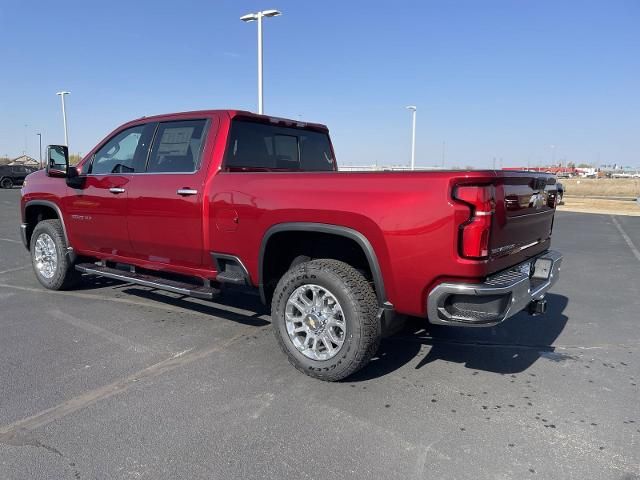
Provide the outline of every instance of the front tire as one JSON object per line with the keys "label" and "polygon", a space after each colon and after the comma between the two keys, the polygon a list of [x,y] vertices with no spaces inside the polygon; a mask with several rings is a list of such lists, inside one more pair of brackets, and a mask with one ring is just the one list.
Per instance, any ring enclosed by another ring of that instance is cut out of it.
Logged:
{"label": "front tire", "polygon": [[46,288],[52,290],[63,290],[70,289],[78,283],[81,275],[74,267],[67,254],[67,246],[61,222],[55,219],[40,221],[34,229],[30,243],[30,249],[33,268],[39,282]]}
{"label": "front tire", "polygon": [[312,377],[327,381],[342,380],[365,366],[377,351],[381,337],[381,326],[377,317],[378,305],[374,290],[361,273],[346,263],[329,259],[322,259],[302,263],[291,268],[278,282],[272,301],[272,322],[276,338],[291,364],[300,371]]}
{"label": "front tire", "polygon": [[4,189],[11,189],[13,186],[14,185],[12,179],[10,178],[3,178],[1,182],[0,183],[0,187]]}

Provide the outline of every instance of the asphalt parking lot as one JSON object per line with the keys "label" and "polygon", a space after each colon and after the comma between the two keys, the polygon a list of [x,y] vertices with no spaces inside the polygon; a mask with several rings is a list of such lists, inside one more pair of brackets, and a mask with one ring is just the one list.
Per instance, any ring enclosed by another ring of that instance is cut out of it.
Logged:
{"label": "asphalt parking lot", "polygon": [[186,478],[371,479],[640,479],[640,272],[640,218],[558,212],[552,246],[566,255],[560,280],[549,297],[549,313],[535,319],[522,313],[496,328],[470,330],[430,326],[416,319],[404,331],[384,341],[377,358],[364,370],[344,382],[331,384],[309,379],[289,366],[272,336],[268,314],[256,297],[227,294],[217,302],[200,301],[117,282],[93,279],[74,292],[48,292],[39,286],[18,235],[18,189],[0,192],[0,479]]}

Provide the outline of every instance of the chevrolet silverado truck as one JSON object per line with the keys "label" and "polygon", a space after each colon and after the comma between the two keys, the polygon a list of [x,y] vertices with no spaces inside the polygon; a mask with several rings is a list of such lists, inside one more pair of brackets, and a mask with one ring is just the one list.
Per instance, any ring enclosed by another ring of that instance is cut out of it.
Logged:
{"label": "chevrolet silverado truck", "polygon": [[46,289],[71,289],[83,276],[96,275],[209,300],[231,285],[256,289],[266,305],[270,304],[274,336],[295,368],[315,378],[330,381],[342,380],[367,364],[377,350],[382,335],[393,328],[395,319],[408,315],[426,318],[432,324],[475,327],[496,325],[524,309],[533,314],[545,313],[545,294],[557,280],[563,256],[549,249],[557,197],[556,181],[553,175],[512,171],[445,171],[339,172],[326,126],[231,110],[214,110],[145,117],[122,125],[106,137],[75,166],[70,166],[66,146],[48,146],[46,169],[29,175],[21,191],[22,239],[31,256],[36,277]]}

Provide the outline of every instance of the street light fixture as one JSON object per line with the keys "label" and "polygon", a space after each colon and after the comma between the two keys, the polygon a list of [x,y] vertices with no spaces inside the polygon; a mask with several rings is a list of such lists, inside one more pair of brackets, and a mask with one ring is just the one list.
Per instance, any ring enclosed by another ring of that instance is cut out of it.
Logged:
{"label": "street light fixture", "polygon": [[60,91],[62,92],[58,92],[55,94],[61,97],[62,111],[63,119],[64,131],[65,145],[68,146],[68,135],[67,122],[65,104],[65,95],[67,95],[71,93],[67,91]]}
{"label": "street light fixture", "polygon": [[262,17],[273,17],[281,15],[281,11],[270,9],[247,14],[239,18],[245,22],[249,22],[258,21],[258,113],[263,115],[263,52]]}
{"label": "street light fixture", "polygon": [[411,166],[411,170],[415,170],[415,147],[416,125],[416,117],[417,107],[412,105],[405,107],[412,112],[412,135]]}

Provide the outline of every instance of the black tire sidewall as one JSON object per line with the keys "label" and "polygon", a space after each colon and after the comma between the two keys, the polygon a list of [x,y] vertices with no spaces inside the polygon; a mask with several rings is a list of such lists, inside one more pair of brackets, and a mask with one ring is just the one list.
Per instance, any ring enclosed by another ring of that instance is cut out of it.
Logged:
{"label": "black tire sidewall", "polygon": [[0,183],[0,187],[6,189],[10,189],[12,188],[14,184],[13,181],[9,178],[4,178]]}
{"label": "black tire sidewall", "polygon": [[[67,272],[70,267],[66,253],[66,244],[58,229],[53,223],[53,220],[39,222],[34,229],[31,239],[30,246],[31,260],[34,272],[38,280],[45,288],[53,290],[58,290],[63,288],[67,276]],[[57,263],[56,271],[52,278],[47,278],[41,275],[36,267],[35,256],[35,245],[38,237],[44,233],[51,237],[56,247]]]}
{"label": "black tire sidewall", "polygon": [[[357,301],[345,282],[335,273],[329,270],[322,269],[309,263],[296,266],[283,276],[276,289],[272,306],[272,320],[277,339],[290,360],[297,368],[314,377],[331,376],[342,377],[341,372],[350,368],[356,360],[362,339],[362,323],[360,319],[361,314],[356,307]],[[289,297],[295,289],[306,284],[314,284],[327,289],[339,302],[343,312],[347,330],[344,343],[337,355],[330,359],[321,361],[311,359],[302,354],[293,344],[287,332],[284,316],[286,305]]]}

